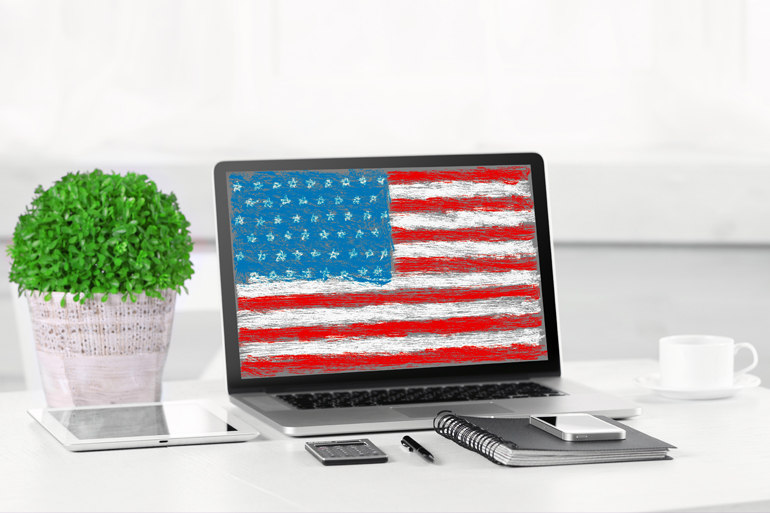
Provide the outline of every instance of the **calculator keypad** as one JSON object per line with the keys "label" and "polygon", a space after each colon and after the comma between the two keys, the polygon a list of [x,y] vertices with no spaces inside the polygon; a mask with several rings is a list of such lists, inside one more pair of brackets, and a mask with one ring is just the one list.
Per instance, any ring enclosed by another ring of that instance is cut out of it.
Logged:
{"label": "calculator keypad", "polygon": [[387,455],[377,447],[369,439],[361,439],[357,440],[323,442],[306,442],[305,448],[325,465],[335,465],[369,463],[379,463],[387,461]]}

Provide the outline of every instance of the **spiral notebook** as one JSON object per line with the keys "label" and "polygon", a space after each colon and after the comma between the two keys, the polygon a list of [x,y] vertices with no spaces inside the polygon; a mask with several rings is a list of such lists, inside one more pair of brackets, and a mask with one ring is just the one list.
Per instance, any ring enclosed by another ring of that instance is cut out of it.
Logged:
{"label": "spiral notebook", "polygon": [[434,420],[434,429],[441,435],[468,449],[478,453],[497,464],[512,466],[543,466],[652,460],[671,459],[667,452],[674,446],[604,416],[597,417],[626,431],[626,440],[582,442],[567,442],[530,425],[528,417],[506,418],[476,417],[460,416],[445,411],[439,413]]}

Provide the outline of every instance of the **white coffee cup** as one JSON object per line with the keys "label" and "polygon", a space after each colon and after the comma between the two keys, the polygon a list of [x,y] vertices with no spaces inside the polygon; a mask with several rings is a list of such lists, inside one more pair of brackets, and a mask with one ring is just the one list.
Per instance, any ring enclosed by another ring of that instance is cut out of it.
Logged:
{"label": "white coffee cup", "polygon": [[[732,338],[717,336],[693,335],[680,335],[661,338],[659,344],[660,372],[660,385],[665,388],[683,390],[699,390],[722,389],[732,387],[739,376],[755,368],[758,362],[758,355],[754,346],[748,343],[735,343]],[[753,354],[753,363],[737,372],[734,371],[734,356],[742,348],[749,349]]]}

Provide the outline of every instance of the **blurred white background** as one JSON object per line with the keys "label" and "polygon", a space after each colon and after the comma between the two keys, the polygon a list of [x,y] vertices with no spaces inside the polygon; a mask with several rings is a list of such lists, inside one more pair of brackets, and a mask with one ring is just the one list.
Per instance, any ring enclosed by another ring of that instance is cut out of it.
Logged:
{"label": "blurred white background", "polygon": [[[770,279],[770,3],[758,0],[318,1],[24,1],[0,0],[0,238],[6,245],[37,184],[49,186],[66,172],[98,169],[147,173],[165,192],[176,192],[196,242],[196,272],[179,307],[166,376],[169,380],[198,376],[219,348],[218,278],[214,252],[213,166],[220,160],[305,157],[539,151],[548,162],[565,359],[656,357],[659,336],[689,332],[728,335],[759,346],[761,363],[756,373],[770,383]],[[0,389],[23,388],[22,332],[9,286],[0,289],[0,320],[5,328],[0,345]]]}

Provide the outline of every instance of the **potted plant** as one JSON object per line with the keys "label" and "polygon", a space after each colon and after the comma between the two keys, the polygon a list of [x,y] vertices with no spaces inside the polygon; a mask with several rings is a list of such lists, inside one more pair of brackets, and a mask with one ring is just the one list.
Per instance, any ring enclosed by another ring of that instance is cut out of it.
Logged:
{"label": "potted plant", "polygon": [[174,194],[164,194],[145,175],[105,173],[97,169],[90,173],[69,173],[48,189],[37,188],[30,207],[20,216],[7,252],[13,260],[9,278],[28,299],[36,348],[46,400],[50,407],[160,400],[161,379],[171,333],[176,295],[193,273],[190,255],[193,245],[188,229],[189,223],[180,211]]}

